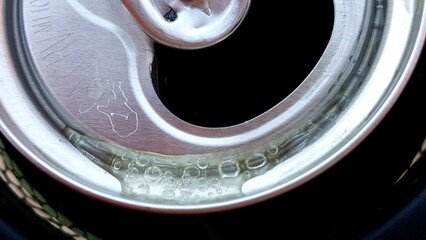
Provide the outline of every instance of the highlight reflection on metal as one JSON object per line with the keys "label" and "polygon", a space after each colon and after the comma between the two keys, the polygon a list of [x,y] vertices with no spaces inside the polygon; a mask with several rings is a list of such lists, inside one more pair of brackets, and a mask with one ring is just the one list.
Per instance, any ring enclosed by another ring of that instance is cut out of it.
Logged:
{"label": "highlight reflection on metal", "polygon": [[231,34],[239,25],[243,20],[250,6],[251,0],[221,0],[219,1],[205,0],[120,0],[129,12],[135,19],[138,25],[151,37],[156,41],[166,45],[178,48],[191,49],[196,49],[210,46],[222,41]]}
{"label": "highlight reflection on metal", "polygon": [[[0,40],[6,42],[12,38],[18,40],[9,44],[18,54],[16,58],[8,48],[0,49],[0,56],[7,60],[0,63],[2,87],[6,90],[0,93],[0,125],[2,132],[38,166],[84,192],[125,206],[148,211],[189,213],[215,211],[247,205],[285,192],[319,174],[340,159],[365,137],[387,111],[404,86],[415,63],[424,40],[425,30],[425,1],[334,0],[335,18],[333,33],[326,50],[316,66],[301,84],[287,98],[262,115],[238,125],[220,128],[206,128],[186,123],[168,111],[158,97],[153,86],[155,50],[153,37],[139,28],[149,20],[136,24],[133,17],[143,16],[147,9],[136,9],[146,3],[160,11],[160,1],[106,1],[80,0],[46,1],[7,1],[1,5],[3,22]],[[188,12],[209,16],[205,1],[190,11],[183,0],[183,16]],[[6,19],[6,11],[16,13],[14,19]],[[12,62],[19,62],[21,72],[14,68]],[[175,22],[181,21],[178,7]],[[216,13],[210,0],[211,16]],[[171,6],[179,1],[166,1]]]}

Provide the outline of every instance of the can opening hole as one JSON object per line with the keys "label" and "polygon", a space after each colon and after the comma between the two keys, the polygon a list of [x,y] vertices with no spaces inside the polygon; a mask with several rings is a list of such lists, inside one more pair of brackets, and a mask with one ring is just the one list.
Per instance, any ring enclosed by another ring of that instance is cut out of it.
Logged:
{"label": "can opening hole", "polygon": [[[263,1],[253,1],[247,16],[239,27],[230,37],[215,45],[204,49],[192,50],[175,49],[159,44],[155,44],[156,61],[153,78],[157,93],[165,106],[179,118],[189,123],[205,127],[224,127],[239,124],[256,117],[270,109],[289,95],[306,77],[318,62],[330,39],[334,21],[334,8],[332,0],[326,1],[314,1],[307,4],[302,1],[280,1],[272,3]],[[294,16],[293,12],[299,13]]]}

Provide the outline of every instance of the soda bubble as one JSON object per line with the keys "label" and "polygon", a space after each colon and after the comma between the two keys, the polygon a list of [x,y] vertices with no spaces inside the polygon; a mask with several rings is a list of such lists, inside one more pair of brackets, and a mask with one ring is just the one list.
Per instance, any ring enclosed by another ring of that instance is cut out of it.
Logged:
{"label": "soda bubble", "polygon": [[163,184],[166,189],[175,189],[177,184],[177,182],[175,178],[171,176],[168,176],[164,178]]}
{"label": "soda bubble", "polygon": [[118,171],[119,170],[122,168],[122,161],[118,160],[116,160],[113,162],[113,166],[112,166],[114,170]]}
{"label": "soda bubble", "polygon": [[129,168],[126,172],[126,177],[129,179],[136,179],[138,177],[139,171],[137,168],[133,167],[134,168]]}
{"label": "soda bubble", "polygon": [[136,161],[136,164],[141,167],[145,167],[149,162],[149,159],[143,157],[139,157]]}
{"label": "soda bubble", "polygon": [[217,188],[221,186],[220,180],[218,178],[215,178],[211,179],[210,183],[212,187]]}
{"label": "soda bubble", "polygon": [[176,195],[175,191],[170,189],[165,189],[162,193],[163,197],[168,200],[172,200],[175,199]]}
{"label": "soda bubble", "polygon": [[150,192],[150,186],[145,182],[144,182],[140,184],[137,189],[137,192],[142,195],[148,195]]}
{"label": "soda bubble", "polygon": [[179,187],[181,191],[182,195],[189,196],[193,193],[193,186],[191,182],[192,181],[182,181]]}
{"label": "soda bubble", "polygon": [[184,169],[184,173],[183,174],[184,176],[188,175],[191,178],[196,178],[200,176],[201,174],[200,168],[199,170],[198,168],[193,166],[189,166]]}
{"label": "soda bubble", "polygon": [[238,176],[240,172],[240,168],[236,160],[224,160],[219,166],[219,172],[221,176],[221,177],[226,178],[236,177]]}
{"label": "soda bubble", "polygon": [[205,178],[200,178],[198,181],[198,188],[200,191],[204,191],[208,190],[209,186],[208,184],[208,180]]}
{"label": "soda bubble", "polygon": [[247,159],[245,162],[248,169],[252,170],[260,168],[266,164],[267,160],[267,158],[262,154],[257,154]]}
{"label": "soda bubble", "polygon": [[161,180],[162,176],[162,170],[158,167],[154,166],[150,166],[152,167],[147,168],[145,172],[145,179],[148,181],[153,182],[157,182]]}
{"label": "soda bubble", "polygon": [[206,158],[199,158],[197,161],[197,166],[201,169],[205,169],[207,168],[209,164]]}

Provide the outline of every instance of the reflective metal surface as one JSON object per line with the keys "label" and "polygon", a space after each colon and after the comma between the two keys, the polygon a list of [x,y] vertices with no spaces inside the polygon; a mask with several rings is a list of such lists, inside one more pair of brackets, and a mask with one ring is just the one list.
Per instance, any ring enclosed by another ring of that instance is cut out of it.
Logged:
{"label": "reflective metal surface", "polygon": [[[219,211],[256,203],[284,193],[319,175],[346,155],[371,132],[392,106],[407,82],[424,42],[425,32],[425,2],[412,0],[396,1],[370,1],[334,0],[334,30],[328,45],[317,64],[299,86],[284,99],[265,113],[240,124],[217,128],[203,127],[188,123],[177,117],[164,106],[155,89],[155,44],[159,37],[153,37],[136,18],[147,9],[136,15],[129,14],[130,1],[112,1],[106,2],[79,0],[55,1],[39,0],[35,1],[2,1],[1,61],[0,125],[2,133],[34,164],[67,186],[104,201],[132,209],[166,213],[195,213]],[[240,39],[251,44],[253,39]]]}
{"label": "reflective metal surface", "polygon": [[251,0],[240,0],[236,1],[224,0],[219,1],[203,0],[156,0],[150,1],[128,0],[121,0],[123,4],[139,25],[152,39],[172,47],[187,49],[197,49],[211,46],[222,41],[234,32],[244,18],[250,6]]}

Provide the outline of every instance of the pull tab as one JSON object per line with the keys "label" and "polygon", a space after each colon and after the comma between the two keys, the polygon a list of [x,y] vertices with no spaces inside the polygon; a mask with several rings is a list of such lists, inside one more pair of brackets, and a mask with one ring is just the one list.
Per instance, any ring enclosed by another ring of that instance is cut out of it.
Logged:
{"label": "pull tab", "polygon": [[220,42],[226,38],[234,32],[247,14],[251,0],[225,0],[221,1],[213,0],[121,0],[123,5],[134,18],[144,32],[154,40],[160,43],[171,47],[185,49],[197,49],[210,46]]}

